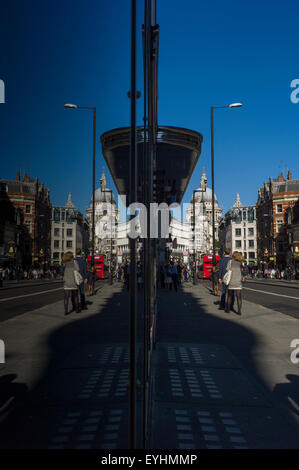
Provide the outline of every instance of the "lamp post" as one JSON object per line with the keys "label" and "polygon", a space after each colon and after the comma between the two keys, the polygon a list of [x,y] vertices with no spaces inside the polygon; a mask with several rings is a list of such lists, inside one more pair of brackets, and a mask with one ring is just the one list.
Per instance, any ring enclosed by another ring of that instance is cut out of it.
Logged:
{"label": "lamp post", "polygon": [[[232,103],[232,104],[224,106],[211,106],[211,162],[212,184],[212,232],[213,254],[213,266],[216,266],[215,241],[215,203],[214,199],[215,195],[214,184],[214,134],[213,115],[214,109],[227,108],[232,108],[241,107],[243,103]],[[214,276],[213,278],[213,291],[214,289]]]}
{"label": "lamp post", "polygon": [[96,107],[84,107],[73,104],[68,103],[64,105],[65,108],[74,109],[85,109],[92,110],[93,112],[93,181],[92,188],[93,186],[92,195],[92,251],[91,262],[93,267],[94,265],[95,240],[95,164],[96,142]]}
{"label": "lamp post", "polygon": [[204,182],[204,186],[202,189],[198,189],[193,191],[193,230],[194,248],[194,260],[195,264],[194,269],[193,284],[196,285],[197,285],[197,262],[196,258],[195,239],[195,229],[196,225],[195,220],[195,193],[201,193],[206,192],[206,187],[207,181],[205,178]]}

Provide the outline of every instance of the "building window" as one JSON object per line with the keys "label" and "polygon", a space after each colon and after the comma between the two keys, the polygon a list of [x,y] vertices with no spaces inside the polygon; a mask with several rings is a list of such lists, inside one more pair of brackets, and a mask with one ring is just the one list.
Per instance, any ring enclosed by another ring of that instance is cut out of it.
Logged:
{"label": "building window", "polygon": [[280,232],[283,228],[284,224],[283,223],[283,219],[277,219],[276,224],[276,228],[277,232]]}
{"label": "building window", "polygon": [[242,248],[246,249],[246,240],[244,240],[244,247]]}
{"label": "building window", "polygon": [[59,252],[54,252],[53,255],[53,259],[56,259],[54,260],[59,259]]}
{"label": "building window", "polygon": [[253,249],[254,245],[254,240],[249,240],[248,243],[249,243],[249,247],[252,247]]}
{"label": "building window", "polygon": [[30,204],[26,204],[25,207],[25,213],[27,214],[31,214],[31,205]]}
{"label": "building window", "polygon": [[277,204],[276,207],[276,212],[278,213],[282,213],[283,211],[283,205],[281,204]]}
{"label": "building window", "polygon": [[61,220],[64,221],[65,219],[65,213],[64,209],[61,213]]}
{"label": "building window", "polygon": [[235,244],[236,248],[241,248],[242,245],[241,240],[236,240]]}
{"label": "building window", "polygon": [[247,252],[244,252],[243,256],[246,261],[247,258]]}
{"label": "building window", "polygon": [[57,228],[54,228],[54,236],[59,236],[59,230],[61,229]]}
{"label": "building window", "polygon": [[252,207],[248,209],[248,222],[253,222],[255,219],[255,209]]}
{"label": "building window", "polygon": [[54,240],[54,248],[59,248],[59,240]]}
{"label": "building window", "polygon": [[249,252],[249,259],[252,259],[250,260],[255,259],[255,252]]}
{"label": "building window", "polygon": [[72,223],[74,218],[74,215],[72,211],[66,211],[66,222],[68,223]]}
{"label": "building window", "polygon": [[32,221],[30,219],[26,219],[24,223],[26,228],[28,232],[28,233],[32,233]]}
{"label": "building window", "polygon": [[60,210],[55,208],[54,209],[53,214],[54,222],[60,222]]}
{"label": "building window", "polygon": [[250,236],[254,236],[254,228],[248,228],[248,235]]}
{"label": "building window", "polygon": [[240,216],[239,214],[235,219],[235,223],[237,224],[240,224],[242,221],[242,217],[240,212]]}
{"label": "building window", "polygon": [[246,221],[247,217],[247,214],[245,209],[243,212],[243,221]]}
{"label": "building window", "polygon": [[67,229],[67,235],[68,237],[72,237],[73,231],[72,229]]}
{"label": "building window", "polygon": [[239,229],[235,229],[235,236],[241,236],[241,229],[237,228]]}
{"label": "building window", "polygon": [[72,241],[67,241],[66,244],[67,249],[68,248],[72,248]]}

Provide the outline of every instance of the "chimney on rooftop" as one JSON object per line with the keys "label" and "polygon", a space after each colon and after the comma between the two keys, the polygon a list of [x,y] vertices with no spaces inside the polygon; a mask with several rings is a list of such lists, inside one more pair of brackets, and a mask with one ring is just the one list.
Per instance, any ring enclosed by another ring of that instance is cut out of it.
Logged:
{"label": "chimney on rooftop", "polygon": [[292,175],[289,169],[287,176],[288,181],[291,181],[292,179]]}
{"label": "chimney on rooftop", "polygon": [[20,171],[18,171],[17,174],[16,181],[20,181]]}
{"label": "chimney on rooftop", "polygon": [[278,182],[284,182],[285,180],[283,176],[283,175],[282,171],[280,174],[279,172],[278,178]]}
{"label": "chimney on rooftop", "polygon": [[30,183],[30,178],[28,173],[26,173],[24,177],[24,182],[29,183]]}

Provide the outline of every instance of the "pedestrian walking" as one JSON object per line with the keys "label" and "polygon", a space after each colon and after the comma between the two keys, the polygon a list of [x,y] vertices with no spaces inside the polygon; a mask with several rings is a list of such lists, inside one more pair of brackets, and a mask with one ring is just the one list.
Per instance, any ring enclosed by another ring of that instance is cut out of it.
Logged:
{"label": "pedestrian walking", "polygon": [[80,248],[76,248],[76,256],[75,260],[76,260],[79,266],[79,271],[83,279],[83,283],[80,284],[78,288],[79,288],[81,305],[81,310],[87,310],[87,308],[85,296],[85,286],[87,283],[87,268],[86,261],[82,256],[82,252]]}
{"label": "pedestrian walking", "polygon": [[88,295],[91,296],[94,294],[95,277],[96,277],[95,267],[91,265],[90,264],[87,275],[88,283]]}
{"label": "pedestrian walking", "polygon": [[171,291],[172,289],[172,275],[170,265],[167,265],[165,271],[165,282],[166,290]]}
{"label": "pedestrian walking", "polygon": [[177,293],[178,289],[178,272],[177,265],[176,263],[172,263],[171,268],[170,267],[172,281],[174,288],[174,289]]}
{"label": "pedestrian walking", "polygon": [[227,266],[227,271],[231,270],[231,277],[228,286],[228,292],[227,307],[226,312],[229,313],[231,309],[233,292],[237,298],[238,310],[237,314],[241,315],[242,301],[241,293],[242,289],[242,270],[241,263],[243,262],[243,258],[240,252],[236,251],[232,254],[232,258],[229,262]]}
{"label": "pedestrian walking", "polygon": [[[223,278],[227,270],[227,266],[230,260],[232,259],[230,255],[230,248],[225,248],[224,253],[224,257],[221,259],[219,269],[219,283],[221,287],[221,298],[219,307],[220,311],[225,309],[225,305],[226,297],[227,287],[223,282]],[[233,305],[233,300],[232,303]]]}
{"label": "pedestrian walking", "polygon": [[69,314],[68,313],[68,304],[70,296],[72,301],[73,309],[78,313],[80,313],[79,305],[79,301],[78,288],[75,280],[75,276],[74,271],[77,271],[79,274],[79,267],[78,263],[74,258],[73,253],[69,251],[64,254],[62,261],[65,265],[64,270],[64,307],[65,315]]}
{"label": "pedestrian walking", "polygon": [[213,266],[212,269],[211,275],[212,279],[211,279],[214,284],[214,294],[215,296],[219,296],[219,269],[217,266]]}

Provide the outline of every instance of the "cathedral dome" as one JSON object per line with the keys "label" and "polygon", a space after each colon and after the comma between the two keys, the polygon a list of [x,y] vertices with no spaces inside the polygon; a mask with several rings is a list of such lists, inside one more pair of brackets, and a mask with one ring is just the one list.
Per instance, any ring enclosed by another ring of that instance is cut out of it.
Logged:
{"label": "cathedral dome", "polygon": [[[100,188],[98,188],[95,192],[95,203],[110,203],[114,204],[115,200],[113,194],[106,185],[106,178],[105,173],[103,167],[103,171],[102,176],[100,180]],[[91,198],[91,202],[92,204],[92,200]]]}
{"label": "cathedral dome", "polygon": [[[202,188],[198,188],[201,192],[196,192],[195,195],[195,201],[199,203],[208,202],[212,202],[212,191],[211,189],[207,187],[206,190],[207,191],[202,192]],[[214,202],[217,203],[217,197],[215,193],[214,194]],[[191,201],[192,203],[192,200]]]}
{"label": "cathedral dome", "polygon": [[102,188],[102,186],[95,191],[95,202],[100,203],[110,203],[110,202],[114,203],[114,198],[112,193],[112,202],[111,199],[111,193],[110,193],[108,188],[103,191]]}
{"label": "cathedral dome", "polygon": [[[203,166],[203,170],[201,178],[201,184],[194,194],[195,202],[198,203],[207,203],[211,202],[212,204],[212,191],[211,189],[207,187],[207,178],[205,173],[205,169]],[[214,201],[216,204],[218,203],[217,198],[215,192],[214,194]],[[190,202],[193,203],[193,194]]]}

